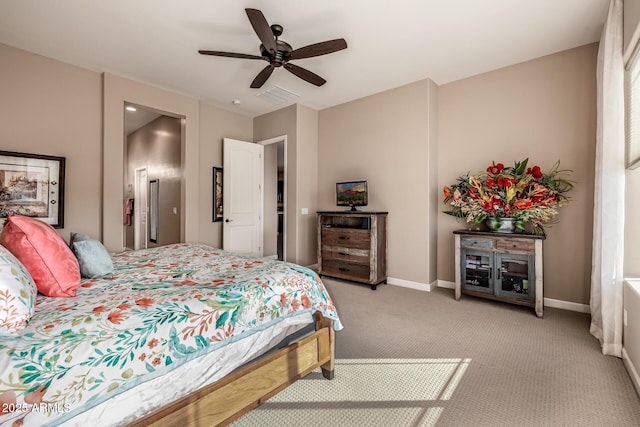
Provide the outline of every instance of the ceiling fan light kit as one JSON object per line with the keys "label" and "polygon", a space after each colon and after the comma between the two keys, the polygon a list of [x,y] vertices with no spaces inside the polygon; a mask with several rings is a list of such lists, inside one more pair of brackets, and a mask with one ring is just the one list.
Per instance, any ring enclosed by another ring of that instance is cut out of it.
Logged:
{"label": "ceiling fan light kit", "polygon": [[279,40],[279,36],[283,33],[283,27],[277,24],[269,25],[261,10],[247,8],[245,10],[253,28],[261,42],[260,48],[261,56],[255,55],[219,51],[199,50],[199,54],[246,59],[255,59],[267,61],[269,65],[259,72],[250,85],[251,88],[260,88],[268,79],[276,67],[282,67],[298,77],[317,86],[321,86],[326,83],[326,80],[314,73],[302,67],[290,63],[288,61],[320,56],[348,48],[345,40],[341,38],[313,44],[296,49],[283,40]]}

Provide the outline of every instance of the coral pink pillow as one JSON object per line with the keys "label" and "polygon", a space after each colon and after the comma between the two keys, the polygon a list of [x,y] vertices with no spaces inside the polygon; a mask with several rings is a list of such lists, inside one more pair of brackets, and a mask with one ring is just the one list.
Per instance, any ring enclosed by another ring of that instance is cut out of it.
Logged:
{"label": "coral pink pillow", "polygon": [[75,296],[75,291],[80,285],[80,274],[78,261],[62,237],[48,224],[30,217],[16,215],[7,218],[0,236],[0,243],[16,256],[26,268],[32,277],[39,292],[45,295],[55,297],[66,297]]}

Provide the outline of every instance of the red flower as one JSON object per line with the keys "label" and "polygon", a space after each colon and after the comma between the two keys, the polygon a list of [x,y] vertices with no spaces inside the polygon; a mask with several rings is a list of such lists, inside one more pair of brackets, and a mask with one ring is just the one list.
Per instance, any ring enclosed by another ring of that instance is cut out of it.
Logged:
{"label": "red flower", "polygon": [[482,205],[484,211],[490,213],[494,212],[494,206],[492,202],[484,202]]}
{"label": "red flower", "polygon": [[496,187],[497,184],[496,183],[493,179],[487,179],[486,184],[489,188],[493,188]]}
{"label": "red flower", "polygon": [[514,203],[515,207],[522,210],[530,208],[533,204],[531,200],[525,199],[521,199],[523,200],[518,200]]}
{"label": "red flower", "polygon": [[474,189],[469,189],[468,192],[469,196],[474,199],[477,199],[478,197],[478,196],[475,191]]}
{"label": "red flower", "polygon": [[448,187],[444,187],[443,190],[443,194],[445,199],[447,199],[451,197],[451,192],[449,188]]}
{"label": "red flower", "polygon": [[295,311],[297,311],[299,307],[299,303],[297,299],[294,299],[292,302],[292,309]]}
{"label": "red flower", "polygon": [[540,179],[543,175],[539,166],[535,166],[532,168],[527,168],[527,174],[532,175],[536,179]]}
{"label": "red flower", "polygon": [[161,358],[159,357],[155,357],[157,358],[153,359],[152,364],[154,366],[156,366],[160,364],[161,362]]}
{"label": "red flower", "polygon": [[154,338],[155,339],[150,340],[147,345],[148,345],[150,349],[152,349],[156,346],[157,346],[159,342],[158,339]]}
{"label": "red flower", "polygon": [[104,312],[106,309],[106,307],[102,305],[93,308],[93,311],[97,313]]}
{"label": "red flower", "polygon": [[144,361],[146,357],[146,353],[142,353],[139,357],[139,360]]}
{"label": "red flower", "polygon": [[311,303],[307,295],[302,295],[301,300],[302,304],[304,308],[309,308],[311,307]]}
{"label": "red flower", "polygon": [[285,306],[287,303],[287,298],[285,293],[282,293],[280,297],[280,301],[282,306]]}
{"label": "red flower", "polygon": [[497,185],[501,187],[510,187],[514,184],[512,179],[501,177],[503,178],[499,178]]}
{"label": "red flower", "polygon": [[500,163],[496,164],[494,162],[494,164],[490,166],[486,169],[489,174],[495,175],[499,174],[504,168],[504,164]]}
{"label": "red flower", "polygon": [[116,324],[120,324],[124,319],[123,313],[121,311],[117,310],[112,312],[108,315],[108,320],[113,323]]}
{"label": "red flower", "polygon": [[141,307],[146,308],[150,307],[154,302],[153,299],[146,297],[144,298],[142,298],[135,301],[136,304]]}
{"label": "red flower", "polygon": [[126,303],[123,303],[118,306],[118,309],[122,310],[126,310],[130,308],[130,304]]}

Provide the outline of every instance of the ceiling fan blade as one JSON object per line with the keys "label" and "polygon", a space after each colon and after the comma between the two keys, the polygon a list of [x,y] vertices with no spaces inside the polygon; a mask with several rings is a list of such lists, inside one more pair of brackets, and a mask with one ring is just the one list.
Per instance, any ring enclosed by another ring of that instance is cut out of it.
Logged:
{"label": "ceiling fan blade", "polygon": [[277,50],[274,36],[272,31],[266,19],[263,14],[260,10],[247,8],[245,10],[252,26],[262,43],[268,51],[274,52]]}
{"label": "ceiling fan blade", "polygon": [[267,60],[269,59],[261,56],[247,54],[227,52],[217,51],[203,50],[199,50],[198,53],[205,55],[209,55],[225,57],[239,58],[248,59],[258,59]]}
{"label": "ceiling fan blade", "polygon": [[292,60],[313,57],[327,54],[348,48],[345,39],[335,39],[306,46],[296,49],[290,52],[288,59]]}
{"label": "ceiling fan blade", "polygon": [[317,86],[321,86],[327,82],[324,79],[312,72],[296,65],[288,63],[285,63],[283,67],[298,77],[308,82]]}
{"label": "ceiling fan blade", "polygon": [[250,86],[252,88],[260,88],[266,81],[270,76],[274,70],[274,68],[272,65],[268,65],[257,75],[253,81]]}

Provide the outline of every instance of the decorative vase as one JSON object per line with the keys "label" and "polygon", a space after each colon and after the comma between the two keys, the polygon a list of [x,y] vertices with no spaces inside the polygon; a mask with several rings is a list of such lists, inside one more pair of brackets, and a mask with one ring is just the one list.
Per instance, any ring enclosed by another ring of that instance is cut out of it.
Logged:
{"label": "decorative vase", "polygon": [[516,218],[500,217],[490,217],[485,220],[485,224],[486,224],[490,231],[502,233],[514,233],[516,229],[515,225],[516,221]]}

